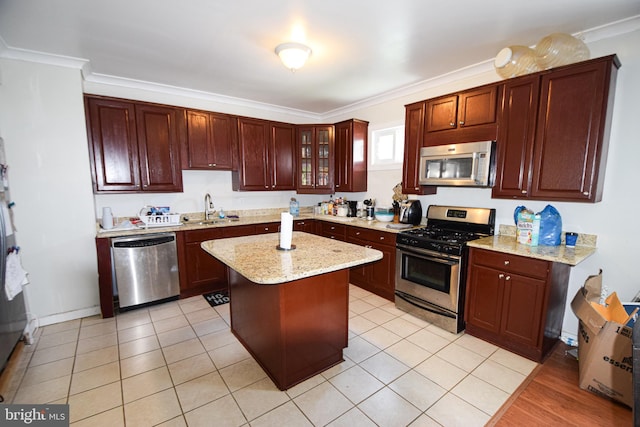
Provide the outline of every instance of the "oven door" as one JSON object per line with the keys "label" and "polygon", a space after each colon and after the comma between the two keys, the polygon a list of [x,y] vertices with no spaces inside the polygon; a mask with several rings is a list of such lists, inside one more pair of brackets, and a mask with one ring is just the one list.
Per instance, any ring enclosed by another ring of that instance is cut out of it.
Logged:
{"label": "oven door", "polygon": [[460,272],[460,257],[442,254],[417,248],[413,248],[398,244],[396,263],[396,290],[445,309],[455,313],[458,311],[458,299]]}

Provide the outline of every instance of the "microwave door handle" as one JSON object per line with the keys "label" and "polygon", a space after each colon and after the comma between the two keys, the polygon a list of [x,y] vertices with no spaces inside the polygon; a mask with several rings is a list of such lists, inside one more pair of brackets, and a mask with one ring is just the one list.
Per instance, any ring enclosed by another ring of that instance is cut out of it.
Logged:
{"label": "microwave door handle", "polygon": [[478,164],[479,162],[478,157],[478,153],[473,153],[472,162],[471,180],[475,181],[473,182],[479,183],[478,176]]}

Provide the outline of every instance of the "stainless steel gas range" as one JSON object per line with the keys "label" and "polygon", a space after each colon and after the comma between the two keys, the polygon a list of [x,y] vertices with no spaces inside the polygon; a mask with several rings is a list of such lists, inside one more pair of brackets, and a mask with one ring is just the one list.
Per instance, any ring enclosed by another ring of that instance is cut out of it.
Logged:
{"label": "stainless steel gas range", "polygon": [[467,253],[466,242],[494,234],[495,222],[495,209],[483,208],[430,205],[427,211],[427,224],[424,228],[410,230],[398,233],[396,241],[397,254],[396,261],[396,280],[395,303],[397,308],[412,314],[453,333],[458,333],[464,329],[464,305]]}

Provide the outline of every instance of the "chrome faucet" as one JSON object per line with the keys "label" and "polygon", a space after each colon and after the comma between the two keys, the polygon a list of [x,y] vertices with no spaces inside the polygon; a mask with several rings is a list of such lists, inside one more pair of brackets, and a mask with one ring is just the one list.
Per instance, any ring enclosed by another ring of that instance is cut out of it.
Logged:
{"label": "chrome faucet", "polygon": [[205,220],[209,220],[210,218],[211,213],[213,213],[212,208],[213,210],[214,206],[211,200],[211,196],[208,192],[205,196],[204,201],[205,206],[204,211]]}

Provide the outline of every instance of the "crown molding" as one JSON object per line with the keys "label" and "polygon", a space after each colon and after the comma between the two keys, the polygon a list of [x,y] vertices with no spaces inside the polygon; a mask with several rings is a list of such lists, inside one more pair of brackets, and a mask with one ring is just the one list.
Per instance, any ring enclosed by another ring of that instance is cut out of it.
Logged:
{"label": "crown molding", "polygon": [[[329,117],[347,114],[360,109],[376,105],[424,91],[435,87],[484,73],[493,70],[493,58],[429,79],[401,87],[348,105],[340,108],[321,113],[317,113],[239,98],[201,91],[131,79],[100,74],[92,72],[90,61],[86,59],[70,57],[9,47],[0,36],[0,58],[28,61],[77,69],[81,70],[84,81],[85,90],[90,89],[93,84],[139,89],[215,102],[247,108],[280,113],[320,122]],[[588,44],[599,40],[617,36],[640,29],[640,15],[631,17],[584,31],[574,35],[581,38]]]}
{"label": "crown molding", "polygon": [[92,87],[92,84],[143,90],[158,93],[214,102],[241,107],[285,114],[302,118],[306,120],[321,121],[322,115],[311,112],[245,99],[208,92],[144,81],[94,73],[84,76],[84,88],[87,93],[91,93],[98,94],[96,89]]}

